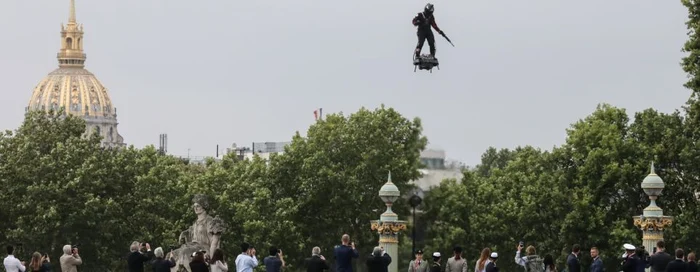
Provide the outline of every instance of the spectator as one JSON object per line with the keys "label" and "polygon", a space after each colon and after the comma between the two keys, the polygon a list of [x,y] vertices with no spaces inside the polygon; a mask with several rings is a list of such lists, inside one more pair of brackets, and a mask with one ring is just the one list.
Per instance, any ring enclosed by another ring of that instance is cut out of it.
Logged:
{"label": "spectator", "polygon": [[263,260],[266,270],[266,272],[280,272],[283,267],[285,267],[285,264],[282,251],[273,246],[274,247],[270,247],[269,252],[269,256],[265,257]]}
{"label": "spectator", "polygon": [[82,260],[79,255],[79,251],[77,247],[73,247],[70,245],[64,245],[63,250],[64,254],[60,258],[59,260],[62,272],[77,272],[77,266],[82,264]]}
{"label": "spectator", "polygon": [[589,272],[603,272],[603,263],[599,255],[599,251],[596,247],[592,247],[590,250],[590,254],[592,259],[592,263]]}
{"label": "spectator", "polygon": [[458,246],[456,246],[453,250],[453,256],[448,259],[446,263],[445,272],[467,272],[467,265],[466,261],[462,258],[462,248]]}
{"label": "spectator", "polygon": [[241,254],[238,255],[235,261],[236,269],[237,272],[253,272],[253,269],[258,266],[258,261],[256,257],[256,251],[254,247],[245,242],[241,244]]}
{"label": "spectator", "polygon": [[440,264],[441,256],[440,252],[434,252],[432,256],[433,256],[433,263],[430,272],[441,272],[441,268]]}
{"label": "spectator", "polygon": [[687,264],[688,268],[688,272],[698,272],[698,267],[696,261],[696,254],[693,252],[692,252],[687,255],[687,260],[688,260]]}
{"label": "spectator", "polygon": [[10,245],[6,247],[8,256],[5,258],[3,263],[5,268],[6,272],[25,272],[26,268],[25,266],[25,262],[22,262],[18,259],[13,256],[14,247]]}
{"label": "spectator", "polygon": [[[144,272],[144,264],[152,259],[153,255],[152,256],[150,244],[146,243],[142,244],[135,240],[130,246],[130,253],[127,258],[129,272]],[[145,254],[140,251],[145,250],[143,249],[147,250]]]}
{"label": "spectator", "polygon": [[676,259],[670,262],[666,268],[666,272],[687,272],[688,268],[688,265],[684,262],[683,257],[684,259],[684,251],[681,249],[676,249],[675,254]]}
{"label": "spectator", "polygon": [[520,265],[525,267],[526,272],[530,272],[543,271],[545,270],[543,259],[536,254],[536,250],[534,246],[528,246],[526,250],[527,256],[521,257],[521,251],[523,246],[519,244],[517,248],[515,259],[516,264]]}
{"label": "spectator", "polygon": [[211,272],[227,272],[228,268],[222,249],[216,249],[213,254],[213,256],[211,260],[210,259],[210,264]]}
{"label": "spectator", "polygon": [[390,256],[385,252],[383,248],[379,247],[375,247],[371,257],[367,259],[366,263],[368,272],[388,272],[388,267],[392,260]]}
{"label": "spectator", "polygon": [[174,259],[172,255],[172,251],[168,253],[168,255],[166,259],[165,256],[163,249],[159,247],[154,250],[154,253],[155,259],[152,265],[153,271],[154,272],[170,272],[172,267],[175,267],[176,264]]}
{"label": "spectator", "polygon": [[643,264],[642,262],[636,254],[636,249],[633,245],[629,244],[624,244],[623,247],[624,248],[626,252],[622,257],[623,257],[623,261],[622,270],[624,272],[636,272],[638,271],[637,267],[641,264]]}
{"label": "spectator", "polygon": [[556,266],[554,261],[553,256],[548,254],[549,255],[546,255],[543,261],[543,265],[545,266],[545,272],[557,272]]}
{"label": "spectator", "polygon": [[474,272],[485,272],[486,270],[486,266],[491,260],[491,252],[490,248],[487,247],[482,250],[479,259],[477,260]]}
{"label": "spectator", "polygon": [[42,256],[39,252],[35,252],[32,254],[32,258],[30,263],[28,267],[30,272],[50,272],[51,270],[49,263],[46,261],[45,256]]}
{"label": "spectator", "polygon": [[209,269],[206,262],[205,261],[204,255],[206,252],[202,250],[200,250],[193,253],[193,258],[189,265],[190,267],[190,271],[193,272],[209,272]]}
{"label": "spectator", "polygon": [[485,269],[486,272],[498,272],[499,270],[496,263],[498,258],[498,253],[496,252],[494,252],[490,254],[490,256],[489,261]]}
{"label": "spectator", "polygon": [[567,258],[567,264],[568,272],[580,272],[581,269],[580,264],[579,258],[580,252],[580,247],[578,244],[574,244],[572,248],[572,252]]}
{"label": "spectator", "polygon": [[359,254],[357,250],[354,242],[350,243],[350,237],[348,234],[344,234],[341,239],[341,245],[335,247],[334,252],[336,264],[336,272],[353,272],[352,267],[352,258],[358,258]]}
{"label": "spectator", "polygon": [[428,264],[427,262],[423,260],[423,254],[422,250],[417,250],[415,253],[415,259],[409,262],[409,265],[408,272],[428,272]]}
{"label": "spectator", "polygon": [[674,259],[670,254],[666,252],[665,247],[665,241],[658,241],[656,245],[656,251],[649,259],[649,261],[646,267],[650,269],[651,272],[665,272],[667,265]]}
{"label": "spectator", "polygon": [[307,270],[307,272],[322,272],[325,270],[331,269],[330,268],[326,262],[326,260],[324,256],[320,254],[322,250],[318,247],[314,247],[312,250],[312,255],[311,257],[306,259],[305,262]]}

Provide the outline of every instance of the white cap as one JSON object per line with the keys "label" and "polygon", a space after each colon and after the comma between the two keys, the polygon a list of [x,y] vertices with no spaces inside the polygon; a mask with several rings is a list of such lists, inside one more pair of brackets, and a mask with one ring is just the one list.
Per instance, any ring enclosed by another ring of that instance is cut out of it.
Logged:
{"label": "white cap", "polygon": [[433,255],[433,257],[441,257],[441,256],[440,252],[434,252]]}
{"label": "white cap", "polygon": [[623,246],[625,250],[634,250],[636,249],[634,245],[630,244],[624,244]]}
{"label": "white cap", "polygon": [[490,257],[494,259],[497,259],[498,257],[498,253],[496,252],[492,252],[494,253],[491,253]]}

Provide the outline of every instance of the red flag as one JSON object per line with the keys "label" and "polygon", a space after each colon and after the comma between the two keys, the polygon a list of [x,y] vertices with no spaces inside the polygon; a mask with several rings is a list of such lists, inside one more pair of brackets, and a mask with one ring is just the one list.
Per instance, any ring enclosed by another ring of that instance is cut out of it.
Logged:
{"label": "red flag", "polygon": [[318,120],[318,110],[314,110],[314,114],[315,120]]}

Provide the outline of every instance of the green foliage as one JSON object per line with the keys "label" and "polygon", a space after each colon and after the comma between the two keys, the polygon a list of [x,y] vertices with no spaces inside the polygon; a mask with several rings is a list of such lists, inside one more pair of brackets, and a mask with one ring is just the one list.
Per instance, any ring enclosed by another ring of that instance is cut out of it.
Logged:
{"label": "green foliage", "polygon": [[[83,271],[122,271],[127,268],[125,258],[131,241],[141,241],[165,248],[176,246],[179,233],[188,228],[195,219],[191,204],[192,195],[204,193],[211,197],[209,213],[225,220],[227,228],[220,243],[231,263],[239,252],[238,246],[243,240],[257,246],[259,259],[267,255],[269,245],[283,249],[290,270],[299,270],[304,258],[309,256],[313,246],[320,246],[332,262],[332,246],[338,244],[342,233],[349,233],[365,255],[377,242],[377,236],[370,231],[370,220],[377,219],[384,206],[377,194],[391,170],[394,183],[402,190],[409,191],[408,181],[418,177],[419,154],[428,141],[421,134],[422,128],[419,120],[407,120],[394,110],[382,107],[375,110],[363,109],[347,117],[334,113],[310,127],[306,137],[296,135],[284,153],[265,160],[259,157],[241,162],[233,153],[218,161],[210,160],[202,165],[188,163],[178,158],[161,155],[151,146],[141,149],[131,147],[115,149],[102,148],[98,134],[85,133],[85,121],[62,112],[32,112],[27,115],[22,126],[14,132],[0,133],[0,185],[4,190],[0,197],[3,203],[11,203],[0,210],[1,217],[10,219],[0,221],[0,244],[24,244],[16,255],[26,261],[33,251],[47,252],[57,261],[64,244],[80,244]],[[405,203],[399,202],[393,208],[403,214],[407,209]],[[375,214],[367,210],[378,209]]]}
{"label": "green foliage", "polygon": [[[476,258],[484,246],[499,251],[504,260],[512,260],[517,243],[520,239],[536,247],[540,256],[550,254],[558,260],[558,267],[562,269],[573,244],[578,243],[586,250],[594,246],[599,248],[607,270],[617,271],[622,243],[641,244],[641,232],[633,225],[631,216],[640,214],[650,202],[640,186],[652,160],[656,163],[656,172],[664,179],[666,186],[658,203],[669,214],[677,216],[675,224],[667,232],[666,239],[676,246],[688,248],[698,243],[698,203],[694,194],[698,187],[696,139],[692,132],[697,126],[678,112],[664,114],[650,109],[637,113],[632,123],[624,110],[603,104],[589,116],[575,123],[567,132],[566,143],[547,153],[531,147],[520,147],[513,150],[497,150],[491,147],[482,157],[482,163],[472,170],[467,170],[461,182],[447,180],[428,194],[425,201],[428,220],[433,222],[428,229],[429,248],[448,253],[455,242],[467,246],[466,257]],[[515,262],[505,261],[498,264],[505,270],[515,270]],[[581,263],[587,268],[591,260],[585,256]],[[695,112],[687,111],[685,116],[692,116]]]}

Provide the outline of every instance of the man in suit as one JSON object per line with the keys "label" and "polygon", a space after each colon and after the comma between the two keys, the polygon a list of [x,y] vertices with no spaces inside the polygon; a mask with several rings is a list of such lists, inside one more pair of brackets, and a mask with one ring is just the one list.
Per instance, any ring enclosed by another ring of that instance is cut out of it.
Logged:
{"label": "man in suit", "polygon": [[329,267],[324,256],[320,254],[321,250],[319,247],[314,247],[312,250],[312,255],[311,257],[306,259],[305,262],[307,268],[307,272],[322,272],[329,269]]}
{"label": "man in suit", "polygon": [[423,251],[418,249],[415,253],[415,259],[410,261],[409,265],[408,272],[428,272],[429,266],[427,261],[423,260]]}
{"label": "man in suit", "polygon": [[[150,244],[146,243],[143,245],[137,241],[136,241],[131,244],[130,248],[131,252],[128,256],[127,259],[129,272],[144,272],[144,263],[145,263],[152,259],[153,255],[151,249]],[[144,249],[147,251],[144,253],[142,253],[140,249]]]}
{"label": "man in suit", "polygon": [[445,272],[467,272],[467,265],[466,261],[462,256],[462,248],[458,246],[456,246],[453,250],[454,255],[448,259],[446,263]]}
{"label": "man in suit", "polygon": [[651,272],[665,272],[667,265],[674,259],[670,254],[666,252],[665,247],[665,241],[658,241],[656,247],[656,252],[651,256],[647,267],[650,268]]}
{"label": "man in suit", "polygon": [[77,272],[77,266],[82,264],[82,260],[78,253],[78,248],[74,248],[70,245],[64,245],[63,250],[64,254],[59,258],[61,269],[62,272]]}
{"label": "man in suit", "polygon": [[591,258],[593,259],[590,267],[590,271],[588,272],[603,272],[603,263],[599,255],[599,251],[596,247],[592,247],[590,251]]}
{"label": "man in suit", "polygon": [[334,253],[336,261],[336,272],[353,272],[352,265],[352,259],[360,257],[356,248],[355,243],[350,241],[350,237],[348,234],[344,234],[341,239],[342,245],[336,246],[334,250]]}
{"label": "man in suit", "polygon": [[687,264],[685,263],[683,259],[685,254],[683,250],[681,249],[676,249],[675,254],[676,259],[668,263],[668,265],[665,272],[687,272],[688,268]]}
{"label": "man in suit", "polygon": [[572,248],[572,252],[567,258],[567,264],[568,272],[580,272],[581,269],[579,259],[578,260],[580,253],[580,247],[578,244],[574,244]]}
{"label": "man in suit", "polygon": [[382,247],[375,247],[371,257],[367,259],[366,263],[368,272],[388,272],[388,266],[392,260],[390,256],[386,253]]}

